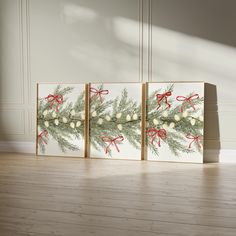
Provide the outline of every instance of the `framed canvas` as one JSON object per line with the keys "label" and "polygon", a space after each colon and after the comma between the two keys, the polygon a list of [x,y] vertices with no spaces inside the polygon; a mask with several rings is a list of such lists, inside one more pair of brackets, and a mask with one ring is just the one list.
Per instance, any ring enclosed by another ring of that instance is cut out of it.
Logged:
{"label": "framed canvas", "polygon": [[147,83],[147,98],[146,129],[147,151],[147,160],[165,161],[174,162],[182,162],[203,163],[203,157],[204,113],[204,82],[172,82],[168,83]]}
{"label": "framed canvas", "polygon": [[36,149],[38,155],[67,156],[84,157],[85,155],[85,116],[85,84],[37,84],[37,127],[36,142],[37,146]]}
{"label": "framed canvas", "polygon": [[141,153],[142,141],[142,86],[144,86],[140,83],[93,83],[89,85],[90,98],[89,115],[89,147],[88,147],[91,158],[111,158],[120,159],[141,160],[142,152]]}

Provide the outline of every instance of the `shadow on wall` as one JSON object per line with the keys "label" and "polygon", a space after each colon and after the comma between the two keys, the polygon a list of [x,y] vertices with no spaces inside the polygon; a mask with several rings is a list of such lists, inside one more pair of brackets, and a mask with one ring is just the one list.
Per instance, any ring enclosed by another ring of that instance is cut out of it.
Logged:
{"label": "shadow on wall", "polygon": [[183,33],[189,35],[194,36],[227,45],[231,46],[236,47],[236,33],[235,29],[236,15],[235,11],[236,7],[236,0],[226,0],[228,1],[220,0],[180,0],[176,1],[170,0],[152,0],[152,18],[154,18],[153,23],[158,26]]}
{"label": "shadow on wall", "polygon": [[207,147],[208,151],[204,153],[204,162],[219,162],[219,157],[221,145],[220,144],[220,139],[219,120],[218,111],[217,94],[217,90],[216,85],[211,84],[206,82],[205,87],[205,113],[204,134],[204,138],[208,143]]}

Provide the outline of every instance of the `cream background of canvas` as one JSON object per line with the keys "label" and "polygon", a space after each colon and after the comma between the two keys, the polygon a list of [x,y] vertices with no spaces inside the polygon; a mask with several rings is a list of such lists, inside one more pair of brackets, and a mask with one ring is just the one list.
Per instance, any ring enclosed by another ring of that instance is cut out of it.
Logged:
{"label": "cream background of canvas", "polygon": [[[203,163],[203,152],[196,151],[195,144],[191,144],[194,152],[190,153],[185,153],[179,152],[179,156],[175,156],[170,150],[168,145],[162,140],[158,148],[159,156],[154,155],[147,147],[147,160],[160,161],[182,162],[199,163]],[[191,93],[192,94],[198,94],[200,98],[204,97],[204,83],[174,83],[174,87],[173,89],[172,96],[167,99],[172,99],[171,109],[183,103],[176,100],[176,96],[187,96]],[[165,93],[166,89],[171,83],[148,83],[148,93],[149,95],[158,90],[160,90],[160,94]],[[204,115],[204,102],[199,105],[195,105],[195,109],[200,108],[200,110],[192,116],[197,118],[201,115],[205,116]],[[187,138],[181,143],[187,147],[192,140]],[[192,107],[186,110],[191,117]],[[168,135],[168,130],[172,131],[174,130],[168,127],[166,130]],[[157,145],[158,138],[155,142],[155,145]],[[179,115],[181,119],[181,113],[177,115]],[[168,112],[168,109],[164,110]],[[152,145],[150,142],[148,145]],[[160,111],[162,111],[160,107]],[[152,123],[152,121],[149,122]]]}
{"label": "cream background of canvas", "polygon": [[15,151],[34,152],[35,143],[35,116],[36,82],[62,82],[66,83],[81,82],[106,82],[175,81],[203,81],[214,85],[209,87],[206,97],[205,144],[206,149],[211,151],[207,157],[212,153],[212,159],[225,150],[224,161],[236,161],[236,135],[236,128],[235,124],[236,114],[236,36],[234,24],[236,20],[235,10],[236,6],[236,1],[196,1],[182,0],[178,1],[166,0],[98,0],[0,0],[0,82],[0,150],[5,151]]}
{"label": "cream background of canvas", "polygon": [[[64,153],[63,153],[58,145],[57,140],[56,142],[50,134],[49,133],[49,138],[47,144],[46,146],[45,144],[45,153],[40,152],[40,148],[38,148],[38,154],[41,155],[65,156],[85,157],[84,156],[84,151],[85,153],[84,146],[84,138],[78,139],[74,138],[70,140],[70,143],[76,145],[80,149],[76,151],[68,150]],[[66,94],[64,98],[62,99],[67,99],[66,102],[61,105],[58,106],[60,107],[65,107],[68,103],[72,103],[74,104],[77,100],[78,96],[83,92],[85,91],[85,85],[83,84],[61,84],[61,88],[69,87],[73,87],[73,89],[70,93]],[[57,85],[55,84],[39,84],[38,87],[38,98],[44,98],[53,93]],[[56,110],[54,109],[48,109],[49,114]],[[38,133],[39,135],[42,131],[38,126]],[[51,123],[53,122],[49,122],[49,125],[55,125]],[[85,106],[84,108],[84,114],[85,112]],[[68,125],[69,127],[69,122]]]}
{"label": "cream background of canvas", "polygon": [[[141,160],[141,143],[140,145],[140,149],[137,149],[130,144],[127,140],[125,136],[120,135],[124,137],[124,141],[117,145],[120,151],[120,152],[117,151],[114,145],[110,146],[112,157],[108,156],[105,152],[103,147],[100,151],[99,151],[95,149],[91,144],[90,149],[90,157],[95,158],[106,158],[113,159],[111,158],[120,159]],[[128,93],[128,99],[132,99],[135,103],[136,101],[138,106],[141,105],[142,99],[142,85],[139,83],[114,83],[110,84],[106,83],[108,84],[103,84],[103,89],[109,91],[108,95],[101,96],[104,98],[104,101],[108,101],[109,99],[113,100],[117,97],[121,98],[122,92],[125,87]],[[91,84],[91,87],[96,89],[102,84]],[[140,129],[138,133],[140,133],[140,144],[141,142],[141,126]],[[92,129],[97,128],[90,125],[90,129]],[[112,109],[108,107],[106,110],[108,111]],[[94,112],[93,111],[90,107],[90,112]],[[104,136],[106,136],[105,131],[104,132]],[[120,120],[118,119],[117,123]],[[93,96],[92,92],[91,95]],[[124,126],[123,129],[125,129]]]}

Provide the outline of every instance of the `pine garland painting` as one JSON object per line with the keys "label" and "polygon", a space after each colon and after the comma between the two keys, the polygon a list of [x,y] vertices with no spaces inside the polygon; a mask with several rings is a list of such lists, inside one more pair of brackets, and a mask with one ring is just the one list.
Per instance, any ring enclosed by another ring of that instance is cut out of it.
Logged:
{"label": "pine garland painting", "polygon": [[37,155],[68,156],[84,157],[85,147],[84,139],[85,129],[85,84],[38,84],[38,95],[37,118]]}
{"label": "pine garland painting", "polygon": [[147,154],[147,159],[150,160],[165,161],[182,162],[203,163],[203,145],[204,123],[204,82],[178,82],[176,83],[148,83],[147,88],[147,105],[146,128]]}
{"label": "pine garland painting", "polygon": [[89,133],[90,141],[90,157],[99,158],[107,158],[124,159],[141,160],[141,130],[142,88],[142,84],[138,83],[106,83],[102,84],[90,84],[90,114],[89,123],[90,129]]}

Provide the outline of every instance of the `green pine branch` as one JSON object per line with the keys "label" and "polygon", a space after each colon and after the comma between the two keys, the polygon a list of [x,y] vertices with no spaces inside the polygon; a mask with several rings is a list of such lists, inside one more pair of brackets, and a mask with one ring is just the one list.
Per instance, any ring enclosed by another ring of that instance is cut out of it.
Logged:
{"label": "green pine branch", "polygon": [[[74,104],[70,102],[70,103],[67,102],[68,98],[66,95],[72,92],[73,87],[68,87],[62,88],[60,84],[54,89],[53,95],[63,95],[63,104],[58,105],[59,110],[57,113],[56,108],[57,104],[55,102],[51,108],[50,103],[44,98],[39,98],[38,103],[38,117],[37,117],[39,129],[42,131],[46,130],[48,133],[47,139],[49,143],[51,138],[57,141],[58,145],[63,153],[69,150],[79,150],[78,145],[73,144],[73,139],[80,139],[84,137],[84,112],[85,114],[84,107],[85,109],[84,103],[85,95],[83,91],[78,97],[77,100]],[[41,138],[38,138],[38,144],[41,152],[45,154],[46,145]]]}
{"label": "green pine branch", "polygon": [[[196,151],[202,151],[196,143],[192,144],[196,149],[188,149],[188,143],[192,141],[185,138],[189,134],[196,136],[203,136],[203,120],[201,120],[196,116],[199,112],[199,108],[193,110],[192,106],[184,101],[179,103],[176,107],[172,107],[168,108],[165,103],[164,98],[161,102],[161,107],[157,110],[158,103],[157,102],[156,94],[160,94],[160,89],[153,92],[149,97],[147,103],[147,125],[148,123],[147,131],[150,127],[158,130],[163,128],[163,126],[167,128],[167,134],[166,139],[160,141],[166,143],[172,152],[175,156],[179,156],[183,153],[188,153]],[[151,137],[147,135],[147,139],[148,147],[152,153],[156,156],[158,156],[158,150],[160,147],[151,144]],[[197,99],[190,100],[195,107],[196,106],[204,103],[204,97]],[[167,86],[164,92],[165,93],[169,91],[173,93],[174,87],[174,83]],[[184,102],[184,111],[187,111],[188,114],[184,116],[182,111],[180,110]],[[168,97],[168,103],[172,104],[172,103],[175,98],[171,97]],[[194,92],[193,92],[185,96],[188,97],[193,96]]]}
{"label": "green pine branch", "polygon": [[[141,105],[139,105],[128,97],[128,93],[126,89],[124,89],[121,94],[121,96],[117,96],[115,99],[106,101],[106,97],[102,103],[101,102],[98,96],[92,98],[90,102],[91,106],[90,119],[90,142],[93,147],[97,150],[101,151],[101,148],[105,150],[108,144],[102,141],[101,137],[105,136],[114,138],[119,136],[123,136],[134,148],[140,149],[141,139],[140,127],[141,117]],[[116,151],[114,146],[111,146],[107,155],[112,156],[113,148],[115,153]],[[102,90],[103,89],[103,85],[97,89]],[[119,146],[123,144],[122,143],[117,145]]]}

